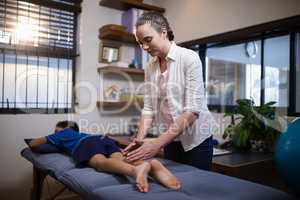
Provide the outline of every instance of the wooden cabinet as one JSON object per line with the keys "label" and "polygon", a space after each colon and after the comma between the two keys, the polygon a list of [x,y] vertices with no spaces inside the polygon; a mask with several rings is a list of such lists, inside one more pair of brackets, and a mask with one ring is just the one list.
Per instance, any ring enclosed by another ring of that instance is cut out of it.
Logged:
{"label": "wooden cabinet", "polygon": [[224,155],[214,156],[212,163],[212,171],[239,178],[266,185],[283,190],[284,191],[289,192],[287,187],[280,178],[276,170],[275,165],[273,159],[273,154],[260,153],[250,152],[233,152],[235,153]]}

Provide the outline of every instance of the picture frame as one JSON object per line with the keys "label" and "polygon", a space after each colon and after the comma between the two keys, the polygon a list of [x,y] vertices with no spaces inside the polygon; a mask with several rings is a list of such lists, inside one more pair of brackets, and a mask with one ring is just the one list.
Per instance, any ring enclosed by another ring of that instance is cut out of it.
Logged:
{"label": "picture frame", "polygon": [[99,62],[105,63],[118,62],[120,59],[120,45],[117,44],[104,42],[105,43],[101,43],[99,50]]}

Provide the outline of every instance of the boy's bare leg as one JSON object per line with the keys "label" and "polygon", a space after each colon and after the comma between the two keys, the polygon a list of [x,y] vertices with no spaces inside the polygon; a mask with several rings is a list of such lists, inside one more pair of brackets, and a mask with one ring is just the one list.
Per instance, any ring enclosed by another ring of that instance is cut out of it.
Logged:
{"label": "boy's bare leg", "polygon": [[[150,162],[151,168],[150,175],[153,176],[154,179],[163,185],[169,188],[174,189],[179,189],[181,186],[180,182],[177,179],[160,161],[156,159],[152,159]],[[124,156],[120,153],[114,153],[116,154],[112,154],[111,157],[114,157],[124,160]],[[132,163],[129,163],[135,166],[141,165],[143,163],[147,161],[139,160]]]}
{"label": "boy's bare leg", "polygon": [[130,176],[134,178],[139,191],[142,192],[148,192],[148,188],[149,188],[147,177],[149,172],[151,168],[150,164],[146,162],[144,162],[137,166],[132,166],[134,165],[125,162],[123,157],[121,153],[117,152],[118,153],[113,153],[110,158],[106,158],[105,156],[101,154],[97,154],[95,155],[90,159],[88,164],[92,167],[98,170],[103,170],[107,172],[116,173]]}
{"label": "boy's bare leg", "polygon": [[149,163],[144,161],[137,161],[129,163],[125,161],[125,159],[122,153],[118,152],[111,154],[110,158],[113,158],[121,160],[128,164],[135,166],[137,172],[137,176],[132,178],[135,178],[136,186],[138,187],[139,191],[148,192],[149,188],[148,180],[147,178],[149,173],[151,169],[151,167]]}
{"label": "boy's bare leg", "polygon": [[152,159],[150,162],[151,166],[151,170],[150,175],[154,178],[160,183],[165,186],[172,189],[179,189],[181,186],[180,182],[177,179],[166,167],[161,164],[161,162],[155,159]]}

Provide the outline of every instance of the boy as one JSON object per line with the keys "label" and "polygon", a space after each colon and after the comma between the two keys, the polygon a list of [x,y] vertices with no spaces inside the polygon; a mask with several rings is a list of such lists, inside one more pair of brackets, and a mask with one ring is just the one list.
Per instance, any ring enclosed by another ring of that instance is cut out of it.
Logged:
{"label": "boy", "polygon": [[28,145],[33,148],[46,143],[50,143],[67,153],[77,162],[86,164],[97,170],[101,170],[112,173],[116,173],[131,176],[135,180],[137,188],[140,192],[148,192],[148,183],[147,176],[149,174],[161,184],[169,188],[176,189],[180,189],[180,184],[176,177],[156,159],[145,161],[139,161],[131,163],[126,162],[124,156],[114,140],[106,136],[88,134],[79,132],[79,128],[76,122],[68,121],[61,121],[56,124],[55,133],[54,133],[47,136],[33,139]]}

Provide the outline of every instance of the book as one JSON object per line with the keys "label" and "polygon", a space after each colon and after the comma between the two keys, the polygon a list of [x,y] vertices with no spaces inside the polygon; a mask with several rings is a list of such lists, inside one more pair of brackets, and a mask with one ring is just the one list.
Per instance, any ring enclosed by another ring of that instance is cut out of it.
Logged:
{"label": "book", "polygon": [[227,154],[231,154],[232,152],[233,151],[229,150],[217,148],[214,147],[213,150],[213,156],[223,155]]}
{"label": "book", "polygon": [[135,47],[135,58],[134,58],[137,63],[137,65],[140,67],[138,68],[145,69],[147,65],[147,63],[148,63],[150,59],[150,55],[140,47],[138,46],[139,47]]}
{"label": "book", "polygon": [[135,27],[135,25],[139,17],[142,15],[143,11],[143,10],[135,8],[132,8],[122,13],[121,22],[123,26],[127,27],[127,31],[131,33],[134,33]]}

